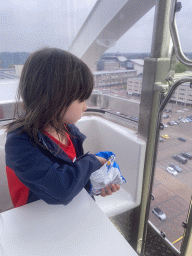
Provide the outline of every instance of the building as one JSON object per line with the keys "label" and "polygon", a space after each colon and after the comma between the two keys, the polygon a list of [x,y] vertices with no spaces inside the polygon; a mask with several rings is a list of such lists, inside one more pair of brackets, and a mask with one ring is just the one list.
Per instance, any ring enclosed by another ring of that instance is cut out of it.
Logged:
{"label": "building", "polygon": [[129,63],[130,67],[132,62],[133,69],[136,70],[137,70],[137,75],[143,74],[144,60],[140,59],[131,59],[129,60],[130,64]]}
{"label": "building", "polygon": [[189,83],[185,83],[181,85],[175,90],[175,91],[171,99],[171,100],[177,104],[190,105],[192,106],[192,88],[190,88]]}
{"label": "building", "polygon": [[106,57],[102,57],[98,60],[97,65],[97,71],[110,71],[120,69],[126,69],[126,64],[127,58],[123,56],[104,56]]}
{"label": "building", "polygon": [[15,71],[15,68],[3,68],[5,69],[0,69],[0,79],[6,80],[7,79],[17,79],[18,77]]}
{"label": "building", "polygon": [[101,71],[93,72],[95,84],[95,87],[100,87],[113,86],[127,84],[127,79],[132,77],[136,77],[137,71],[135,70],[116,70],[114,71]]}
{"label": "building", "polygon": [[17,76],[20,77],[21,76],[22,68],[23,70],[23,65],[15,65],[15,71]]}
{"label": "building", "polygon": [[128,95],[132,95],[139,96],[141,94],[142,84],[142,76],[136,76],[138,77],[130,78],[127,80],[127,91]]}
{"label": "building", "polygon": [[97,70],[100,71],[109,71],[121,69],[130,70],[137,70],[137,75],[142,74],[143,72],[144,60],[140,59],[130,59],[130,60],[123,56],[105,56],[98,60],[97,65]]}
{"label": "building", "polygon": [[[171,101],[177,104],[190,105],[192,106],[192,89],[189,84],[190,83],[184,83],[177,88],[171,98]],[[137,77],[132,77],[128,78],[127,83],[127,91],[128,95],[133,95],[138,96],[141,94],[142,84],[142,75],[138,75]],[[186,73],[186,76],[188,76],[192,75],[192,73],[188,72],[184,72]],[[177,74],[176,75],[179,80],[180,76],[183,77],[183,72],[181,75]]]}

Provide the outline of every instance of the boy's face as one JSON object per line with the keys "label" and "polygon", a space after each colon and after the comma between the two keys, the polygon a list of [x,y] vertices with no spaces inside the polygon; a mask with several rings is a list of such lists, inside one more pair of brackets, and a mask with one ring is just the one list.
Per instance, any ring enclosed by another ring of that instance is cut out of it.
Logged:
{"label": "boy's face", "polygon": [[85,101],[81,102],[80,102],[77,100],[73,102],[68,108],[64,116],[63,121],[66,124],[75,124],[81,117],[83,113],[87,108],[86,102]]}

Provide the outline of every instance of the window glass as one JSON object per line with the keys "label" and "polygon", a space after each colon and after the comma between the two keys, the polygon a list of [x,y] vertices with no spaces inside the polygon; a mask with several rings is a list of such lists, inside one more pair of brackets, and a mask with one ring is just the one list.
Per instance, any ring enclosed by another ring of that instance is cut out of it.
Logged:
{"label": "window glass", "polygon": [[189,32],[191,29],[192,25],[192,21],[191,17],[192,13],[192,2],[187,0],[183,0],[185,1],[181,1],[181,3],[182,7],[180,11],[176,13],[175,18],[176,16],[176,22],[178,30],[179,38],[180,39],[181,47],[183,51],[188,58],[192,60],[192,55],[191,51],[192,43],[192,36]]}
{"label": "window glass", "polygon": [[[158,151],[153,188],[153,192],[155,200],[151,201],[150,214],[149,219],[158,229],[166,234],[166,238],[179,250],[181,245],[182,238],[184,230],[181,223],[186,221],[192,190],[191,176],[192,160],[188,159],[186,164],[178,162],[177,158],[173,158],[174,155],[180,155],[185,152],[192,154],[192,126],[192,122],[185,119],[192,114],[192,105],[191,90],[188,84],[183,84],[177,89],[166,107],[167,111],[162,113],[162,121],[165,126],[160,132]],[[97,95],[92,94],[92,102],[89,102],[91,107],[95,107],[102,108],[112,115],[116,115],[120,118],[124,117],[138,121],[139,111],[140,98],[142,82],[142,70],[134,64],[138,59],[142,60],[150,55],[154,13],[154,7],[121,38],[118,41],[115,46],[111,48],[98,60],[96,70],[94,74],[96,86],[95,91]],[[188,52],[190,48],[185,39],[187,32],[180,34],[180,37],[184,52]],[[177,63],[175,69],[176,73],[191,70]],[[181,12],[176,14],[177,18],[185,13],[186,4],[191,5],[188,1],[182,2],[183,8]],[[181,31],[185,23],[183,19],[177,19],[178,30]],[[127,77],[127,82],[124,82],[119,73],[125,71],[124,77]],[[122,56],[127,58],[125,64],[122,60]],[[169,167],[178,169],[175,173]],[[187,19],[187,24],[191,24],[191,20]],[[128,100],[132,105],[127,105]],[[135,68],[137,71],[136,75],[134,72]],[[192,40],[189,40],[191,45]],[[143,35],[141,31],[144,31]],[[172,175],[176,173],[176,176]]]}
{"label": "window glass", "polygon": [[[192,104],[191,89],[188,82],[179,86],[174,93],[170,101],[165,108],[162,117],[162,122],[164,125],[164,129],[160,131],[157,160],[156,164],[153,188],[153,195],[155,196],[155,200],[151,202],[151,206],[149,219],[158,229],[166,234],[166,237],[179,251],[182,241],[184,229],[181,223],[186,222],[192,191],[192,175],[191,177],[192,161],[189,155],[185,155],[182,153],[188,153],[192,155]],[[188,58],[192,59],[192,54],[190,53],[192,38],[188,36],[192,23],[191,16],[192,4],[189,0],[184,0],[182,3],[182,8],[180,12],[176,13],[176,20],[181,46],[183,51]],[[176,76],[182,75],[187,76],[192,75],[192,69],[185,66],[177,61],[175,68]],[[163,215],[158,215],[155,211],[156,207],[160,208],[166,216],[166,220]]]}
{"label": "window glass", "polygon": [[[0,59],[0,83],[1,87],[0,102],[0,119],[12,118],[13,114],[13,104],[23,64],[31,52],[45,46],[61,48],[67,50],[76,35],[96,2],[96,0],[55,0],[24,0],[8,0],[1,2],[0,13],[1,20]],[[189,203],[192,192],[191,172],[192,166],[192,160],[187,157],[187,163],[182,163],[183,160],[172,156],[179,156],[183,153],[192,153],[192,116],[192,90],[188,84],[179,87],[174,94],[170,103],[166,106],[167,112],[163,111],[162,122],[166,125],[160,133],[160,138],[153,190],[155,200],[151,202],[150,220],[158,229],[166,233],[168,239],[179,249],[183,232],[182,222],[186,220]],[[104,109],[109,114],[117,116],[123,120],[129,120],[131,128],[138,129],[134,125],[138,123],[144,58],[150,56],[152,33],[155,7],[153,8],[126,33],[117,41],[116,45],[106,51],[98,60],[94,71],[95,89],[88,103],[89,107]],[[192,3],[187,0],[182,0],[182,11],[176,14],[178,30],[183,50],[191,60],[192,56],[189,52],[192,40],[190,31],[192,26],[191,13]],[[187,69],[181,65],[177,65],[177,72],[183,72]],[[170,164],[178,165],[176,172],[169,168]]]}
{"label": "window glass", "polygon": [[109,114],[116,115],[129,123],[130,127],[137,130],[138,126],[137,125],[139,120],[140,100],[141,92],[144,61],[145,58],[150,56],[154,16],[155,7],[153,8],[147,13],[134,25],[117,41],[116,45],[107,50],[98,60],[93,72],[96,86],[92,96],[88,103],[89,107],[95,107],[104,109]]}
{"label": "window glass", "polygon": [[[162,115],[162,122],[164,125],[164,129],[160,131],[158,150],[153,188],[153,194],[155,199],[151,201],[151,206],[149,219],[158,229],[166,234],[166,238],[179,250],[181,245],[184,230],[182,223],[186,221],[192,190],[192,178],[191,174],[192,164],[192,100],[189,91],[191,90],[188,82],[179,86],[176,90],[170,101],[165,108]],[[155,210],[156,207],[160,208],[164,214],[158,214]],[[189,153],[189,155],[183,154],[185,153]]]}
{"label": "window glass", "polygon": [[[89,13],[96,1],[97,0],[88,0],[84,1],[76,0],[71,0],[63,1],[59,0],[55,1],[51,0],[28,0],[24,1],[20,0],[11,0],[7,1],[2,1],[0,9],[2,22],[1,33],[2,37],[1,42],[1,52],[30,52],[35,50],[40,47],[47,46],[57,47],[67,49]],[[20,57],[12,57],[14,62],[9,64],[15,65],[14,61]]]}
{"label": "window glass", "polygon": [[1,30],[0,49],[0,74],[1,96],[0,98],[2,111],[3,113],[0,118],[3,119],[12,118],[13,114],[13,107],[11,104],[7,104],[7,101],[12,102],[15,100],[15,95],[23,65],[31,52],[43,47],[57,47],[67,50],[72,41],[96,2],[96,0],[87,0],[83,1],[79,0],[68,0],[64,1],[60,0],[52,1],[54,0],[25,0],[9,0],[5,1],[2,1],[0,8]]}

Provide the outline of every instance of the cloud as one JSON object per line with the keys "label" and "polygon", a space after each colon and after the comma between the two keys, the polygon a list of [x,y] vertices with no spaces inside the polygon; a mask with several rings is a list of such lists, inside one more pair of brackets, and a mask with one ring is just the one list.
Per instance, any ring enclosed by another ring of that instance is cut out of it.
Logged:
{"label": "cloud", "polygon": [[41,10],[37,12],[31,13],[31,11],[25,10],[25,12],[20,11],[19,14],[16,10],[10,9],[5,10],[1,11],[1,26],[0,37],[1,35],[0,47],[1,51],[31,51],[42,46],[46,45],[58,47],[68,47],[69,43],[67,35],[67,27],[66,20],[62,19],[58,16],[55,16],[54,13],[50,10],[45,11]]}
{"label": "cloud", "polygon": [[88,0],[88,5],[83,5],[82,3],[74,8],[75,0],[68,1],[36,0],[33,1],[29,0],[22,1],[12,0],[12,3],[4,1],[4,2],[0,11],[0,24],[1,28],[0,33],[1,40],[0,41],[0,52],[5,51],[32,51],[43,46],[52,46],[67,49],[75,36],[75,34],[81,26],[90,10],[88,10],[92,7],[90,1],[93,5],[95,1]]}
{"label": "cloud", "polygon": [[[85,20],[91,9],[97,1],[95,0],[45,0],[27,0],[23,1],[15,0],[9,1],[2,1],[0,11],[0,52],[4,51],[8,51],[12,52],[17,51],[32,51],[44,46],[58,47],[60,48],[67,49],[76,34]],[[154,14],[154,8],[153,8],[126,33],[118,40],[115,47],[108,50],[110,51],[141,52],[149,52],[151,48]],[[178,27],[181,42],[184,51],[190,51],[191,47],[192,37],[191,29],[192,25],[191,13],[192,5],[187,2],[190,0],[183,0],[182,3],[183,7],[181,12],[177,13]]]}

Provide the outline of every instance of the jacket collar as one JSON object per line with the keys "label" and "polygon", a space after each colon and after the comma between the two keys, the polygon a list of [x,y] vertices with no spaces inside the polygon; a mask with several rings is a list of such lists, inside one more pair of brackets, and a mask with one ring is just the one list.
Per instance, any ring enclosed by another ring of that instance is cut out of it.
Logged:
{"label": "jacket collar", "polygon": [[[63,160],[64,158],[68,158],[64,160],[70,160],[71,163],[71,161],[65,152],[61,151],[58,145],[49,138],[39,132],[38,131],[38,135],[39,143],[40,141],[43,145],[45,147],[55,156]],[[67,127],[70,133],[72,134],[71,139],[75,148],[77,156],[78,157],[83,154],[82,144],[86,137],[83,133],[80,132],[78,128],[74,125],[67,125]]]}

